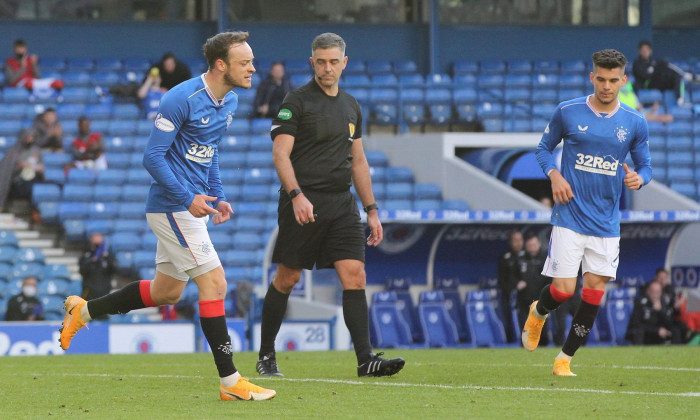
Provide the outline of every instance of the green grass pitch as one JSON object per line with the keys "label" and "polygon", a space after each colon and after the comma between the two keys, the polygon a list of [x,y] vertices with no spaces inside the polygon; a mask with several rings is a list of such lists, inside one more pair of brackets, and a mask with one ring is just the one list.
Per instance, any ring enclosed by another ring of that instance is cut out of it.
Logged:
{"label": "green grass pitch", "polygon": [[388,350],[387,357],[402,356],[407,360],[403,372],[389,378],[356,378],[354,352],[290,352],[278,354],[278,362],[286,378],[259,378],[254,369],[256,353],[236,354],[234,359],[239,370],[260,385],[275,389],[279,395],[269,402],[219,401],[215,368],[211,354],[145,355],[86,355],[7,357],[0,359],[0,419],[53,418],[88,419],[219,419],[227,418],[294,419],[430,419],[494,418],[541,419],[659,418],[680,419],[700,418],[700,347],[665,347],[590,347],[580,349],[571,366],[577,377],[563,378],[551,376],[551,364],[559,349],[551,347],[529,353],[522,349],[434,350]]}

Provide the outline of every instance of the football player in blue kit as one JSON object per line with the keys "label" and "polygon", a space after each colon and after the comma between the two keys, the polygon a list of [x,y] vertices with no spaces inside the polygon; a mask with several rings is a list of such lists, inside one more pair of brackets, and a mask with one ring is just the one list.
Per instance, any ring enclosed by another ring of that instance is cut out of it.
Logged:
{"label": "football player in blue kit", "polygon": [[[589,75],[595,91],[592,95],[563,102],[556,109],[536,151],[537,160],[550,180],[555,203],[550,221],[553,226],[548,254],[542,274],[553,278],[552,284],[542,290],[539,300],[532,303],[529,315],[522,333],[523,346],[531,352],[536,349],[544,322],[548,314],[574,295],[579,266],[583,273],[582,301],[575,315],[566,341],[554,363],[553,374],[560,376],[576,376],[570,370],[570,362],[577,349],[584,343],[593,325],[608,281],[615,279],[619,258],[620,219],[619,206],[623,185],[632,190],[637,190],[650,181],[652,176],[648,143],[648,127],[643,115],[618,101],[618,91],[628,81],[624,72],[627,61],[624,55],[616,50],[606,49],[593,54],[593,72]],[[563,139],[561,171],[556,168],[552,152]],[[634,171],[623,163],[629,153],[634,163]]]}
{"label": "football player in blue kit", "polygon": [[66,314],[60,336],[61,348],[67,350],[74,335],[91,319],[106,314],[123,314],[135,309],[177,303],[190,277],[199,288],[199,311],[202,330],[211,348],[220,379],[219,392],[221,400],[265,400],[275,397],[275,391],[256,386],[241,376],[233,364],[231,343],[225,320],[224,300],[227,289],[225,275],[216,251],[210,239],[206,225],[211,214],[214,225],[228,221],[233,211],[223,192],[219,173],[218,146],[232,120],[238,104],[237,94],[231,89],[238,87],[249,89],[254,71],[252,50],[247,42],[248,32],[223,32],[208,39],[202,48],[209,67],[206,73],[175,86],[163,96],[142,162],[154,179],[147,199],[146,216],[149,225],[158,238],[156,257],[156,274],[154,279],[134,282],[106,296],[88,302],[77,296],[67,297],[65,305]]}

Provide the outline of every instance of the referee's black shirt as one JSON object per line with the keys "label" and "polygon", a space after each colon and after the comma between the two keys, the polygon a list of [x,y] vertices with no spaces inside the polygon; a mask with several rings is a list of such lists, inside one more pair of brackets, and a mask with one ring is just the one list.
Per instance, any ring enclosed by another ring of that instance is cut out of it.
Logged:
{"label": "referee's black shirt", "polygon": [[347,191],[351,185],[352,145],[354,139],[361,138],[362,117],[360,108],[355,98],[340,89],[337,96],[328,96],[318,85],[313,78],[309,83],[291,92],[285,97],[277,117],[273,120],[271,134],[272,139],[281,134],[288,134],[296,139],[290,156],[297,180],[302,190],[307,189],[315,191],[338,192]]}

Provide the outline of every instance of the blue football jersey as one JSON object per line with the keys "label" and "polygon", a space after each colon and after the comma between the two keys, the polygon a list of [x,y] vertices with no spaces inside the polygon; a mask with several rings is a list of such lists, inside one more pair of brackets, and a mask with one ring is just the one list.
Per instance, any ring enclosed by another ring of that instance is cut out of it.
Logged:
{"label": "blue football jersey", "polygon": [[620,104],[610,113],[602,114],[594,110],[587,96],[560,103],[545,130],[536,152],[537,159],[545,174],[556,168],[552,152],[563,139],[563,146],[560,172],[571,186],[574,197],[568,204],[555,204],[552,212],[551,223],[587,235],[599,237],[618,237],[620,233],[620,222],[619,203],[624,183],[625,170],[622,166],[629,152],[634,163],[634,169],[643,179],[645,185],[652,178],[648,139],[648,125],[643,115],[624,104]]}
{"label": "blue football jersey", "polygon": [[232,91],[228,92],[220,102],[216,99],[201,75],[179,84],[167,92],[162,98],[147,146],[143,161],[144,166],[154,179],[147,199],[146,212],[171,212],[187,210],[197,194],[205,194],[219,198],[211,204],[215,207],[218,202],[225,199],[219,175],[218,154],[218,146],[232,120],[238,104],[238,96]]}

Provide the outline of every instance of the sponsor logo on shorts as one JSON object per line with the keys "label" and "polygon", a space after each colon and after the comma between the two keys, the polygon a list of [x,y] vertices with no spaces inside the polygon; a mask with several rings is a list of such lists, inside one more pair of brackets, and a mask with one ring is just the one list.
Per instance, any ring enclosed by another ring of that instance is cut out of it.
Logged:
{"label": "sponsor logo on shorts", "polygon": [[158,113],[155,119],[154,124],[156,128],[162,131],[167,132],[171,132],[175,130],[175,127],[173,123],[167,119],[160,113]]}
{"label": "sponsor logo on shorts", "polygon": [[578,153],[575,163],[575,169],[583,171],[611,176],[616,176],[619,163],[619,161],[610,155],[602,156],[586,155],[582,153]]}
{"label": "sponsor logo on shorts", "polygon": [[283,108],[282,110],[281,108],[278,114],[277,117],[278,118],[282,120],[288,120],[292,118],[292,113],[289,109]]}

